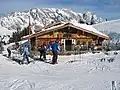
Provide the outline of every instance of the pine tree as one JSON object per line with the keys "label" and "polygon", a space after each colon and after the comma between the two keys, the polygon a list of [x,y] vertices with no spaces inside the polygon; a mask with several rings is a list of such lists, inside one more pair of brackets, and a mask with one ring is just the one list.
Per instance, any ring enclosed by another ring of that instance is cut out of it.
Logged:
{"label": "pine tree", "polygon": [[[9,41],[10,43],[15,42],[21,41],[21,38],[24,36],[29,35],[29,30],[26,28],[22,29],[24,30],[18,32],[17,30],[17,32],[13,32],[12,36]],[[32,34],[32,31],[30,31],[30,34]]]}

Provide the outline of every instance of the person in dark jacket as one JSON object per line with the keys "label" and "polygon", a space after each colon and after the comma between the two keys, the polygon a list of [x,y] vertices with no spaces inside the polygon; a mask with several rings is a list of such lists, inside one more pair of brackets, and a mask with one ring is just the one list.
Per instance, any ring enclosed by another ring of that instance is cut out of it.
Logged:
{"label": "person in dark jacket", "polygon": [[43,56],[43,60],[46,60],[46,47],[44,43],[43,45],[41,45],[39,49],[40,53],[40,60],[42,60],[42,56]]}
{"label": "person in dark jacket", "polygon": [[8,58],[12,57],[11,56],[11,52],[12,46],[9,46],[7,49],[8,54]]}
{"label": "person in dark jacket", "polygon": [[58,49],[59,51],[58,45],[58,41],[57,40],[52,44],[51,48],[52,48],[53,57],[52,60],[52,64],[57,64],[58,54]]}
{"label": "person in dark jacket", "polygon": [[8,47],[7,49],[8,53],[8,58],[12,57],[11,56],[11,51]]}

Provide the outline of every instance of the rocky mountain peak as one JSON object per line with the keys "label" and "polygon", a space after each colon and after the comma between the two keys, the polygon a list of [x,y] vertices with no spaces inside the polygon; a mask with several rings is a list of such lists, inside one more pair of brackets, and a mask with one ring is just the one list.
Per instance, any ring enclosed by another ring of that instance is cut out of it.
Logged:
{"label": "rocky mountain peak", "polygon": [[79,23],[85,23],[90,25],[93,24],[99,23],[105,21],[105,20],[99,17],[98,17],[91,12],[83,13],[84,14],[80,13],[77,13],[71,10],[72,9],[61,8],[63,9],[53,8],[45,8],[41,9],[37,8],[34,8],[32,9],[19,12],[12,12],[6,16],[0,17],[0,26],[8,28],[10,30],[15,29],[15,30],[19,28],[19,29],[23,29],[24,27],[28,26],[29,20],[29,16],[30,18],[30,22],[33,27],[33,29],[35,25],[39,25],[39,26],[43,27],[48,24],[52,22],[70,22],[74,20]]}

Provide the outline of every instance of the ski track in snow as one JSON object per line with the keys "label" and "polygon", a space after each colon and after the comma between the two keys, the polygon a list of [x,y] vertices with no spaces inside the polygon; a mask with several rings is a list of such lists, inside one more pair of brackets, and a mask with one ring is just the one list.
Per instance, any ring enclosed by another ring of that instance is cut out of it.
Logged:
{"label": "ski track in snow", "polygon": [[[46,63],[39,61],[35,61],[35,64],[31,63],[28,65],[20,65],[13,61],[9,61],[5,56],[4,58],[1,54],[0,57],[2,58],[0,62],[0,90],[111,90],[112,85],[111,82],[113,81],[117,81],[119,82],[120,78],[119,79],[120,73],[120,64],[119,62],[120,54],[119,54],[115,56],[110,53],[110,55],[104,55],[103,53],[91,54],[93,53],[89,53],[80,55],[73,56],[75,55],[65,56],[59,56],[58,62],[60,62],[58,64],[54,65],[48,64],[50,63]],[[108,61],[102,62],[99,59],[104,57],[107,61],[107,58],[115,57],[115,61],[110,63]],[[118,89],[120,87],[119,83],[117,85]],[[74,60],[73,61],[75,62],[68,62],[70,61]],[[75,58],[76,60],[73,59]]]}

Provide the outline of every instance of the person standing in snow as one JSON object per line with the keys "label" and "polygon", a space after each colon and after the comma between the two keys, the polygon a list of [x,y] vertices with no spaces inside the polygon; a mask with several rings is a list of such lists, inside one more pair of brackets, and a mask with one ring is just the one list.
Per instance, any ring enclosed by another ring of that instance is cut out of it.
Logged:
{"label": "person standing in snow", "polygon": [[43,53],[43,57],[45,61],[46,59],[46,55],[47,47],[45,43],[43,43],[43,49],[44,47]]}
{"label": "person standing in snow", "polygon": [[30,53],[28,49],[28,46],[26,44],[23,51],[23,58],[22,65],[25,59],[27,59],[28,65],[30,63],[29,58]]}
{"label": "person standing in snow", "polygon": [[39,49],[40,53],[40,60],[42,60],[42,56],[43,56],[43,60],[46,60],[46,45],[44,44],[42,45],[41,45]]}
{"label": "person standing in snow", "polygon": [[52,45],[52,41],[50,41],[47,46],[47,51],[49,54],[52,49],[51,47]]}
{"label": "person standing in snow", "polygon": [[47,51],[50,51],[51,50],[51,46],[52,42],[50,41],[47,46]]}
{"label": "person standing in snow", "polygon": [[50,54],[49,57],[48,55],[48,60],[51,60],[51,56],[50,55],[51,55],[52,51],[51,44],[52,46],[52,41],[50,41],[47,46],[47,53]]}
{"label": "person standing in snow", "polygon": [[3,48],[2,42],[0,40],[0,54],[2,54]]}
{"label": "person standing in snow", "polygon": [[52,49],[53,56],[52,60],[52,64],[57,64],[58,54],[59,49],[58,45],[58,41],[57,40],[55,41],[54,42],[51,47]]}
{"label": "person standing in snow", "polygon": [[12,47],[10,45],[7,49],[8,54],[8,58],[12,57],[11,56],[11,51]]}

